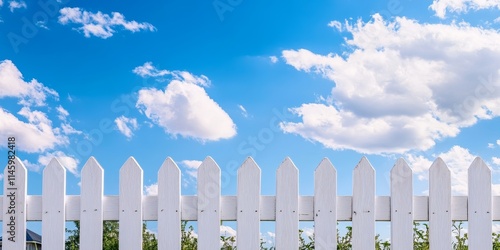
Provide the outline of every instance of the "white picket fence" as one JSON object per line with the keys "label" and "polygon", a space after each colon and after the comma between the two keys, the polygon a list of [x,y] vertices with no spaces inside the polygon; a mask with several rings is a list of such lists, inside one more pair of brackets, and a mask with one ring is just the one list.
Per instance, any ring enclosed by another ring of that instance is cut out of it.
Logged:
{"label": "white picket fence", "polygon": [[[314,196],[299,196],[298,170],[290,159],[285,159],[276,172],[276,196],[261,196],[261,170],[251,158],[247,159],[238,171],[237,196],[221,196],[221,171],[212,158],[207,157],[198,170],[198,196],[181,196],[181,172],[173,160],[167,157],[158,173],[158,196],[143,196],[143,171],[134,158],[129,158],[120,170],[119,196],[103,195],[103,169],[93,157],[88,160],[81,171],[81,195],[65,195],[66,183],[66,170],[57,160],[53,159],[43,171],[43,188],[41,196],[27,195],[27,171],[19,159],[15,160],[15,174],[6,168],[4,174],[4,194],[0,199],[3,224],[3,249],[14,250],[24,250],[26,221],[42,221],[42,247],[48,250],[63,250],[65,239],[65,221],[81,220],[80,242],[82,250],[93,250],[102,249],[102,220],[119,220],[119,243],[122,250],[136,250],[142,247],[142,220],[158,221],[158,249],[181,249],[181,220],[198,221],[198,248],[205,250],[220,249],[220,221],[237,221],[237,242],[239,250],[260,250],[260,221],[276,221],[275,242],[277,250],[298,249],[298,237],[299,221],[314,221],[315,249],[336,249],[337,221],[352,221],[352,244],[354,250],[364,250],[375,249],[375,221],[391,221],[391,249],[402,250],[413,249],[413,221],[430,221],[430,250],[451,250],[451,230],[452,220],[468,220],[469,250],[492,250],[492,221],[500,219],[500,196],[493,197],[491,191],[491,171],[480,158],[476,158],[469,169],[469,196],[452,196],[450,172],[445,163],[438,158],[429,169],[429,196],[413,196],[412,171],[403,159],[398,160],[391,172],[391,196],[375,196],[375,170],[364,157],[354,169],[352,196],[337,196],[337,178],[335,169],[328,159],[323,159],[315,171]],[[15,243],[7,239],[15,235]]]}

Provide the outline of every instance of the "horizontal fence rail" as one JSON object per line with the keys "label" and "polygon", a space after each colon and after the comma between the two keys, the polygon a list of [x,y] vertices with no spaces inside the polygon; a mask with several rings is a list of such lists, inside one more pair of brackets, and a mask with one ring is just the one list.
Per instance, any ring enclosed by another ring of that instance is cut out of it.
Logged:
{"label": "horizontal fence rail", "polygon": [[375,170],[364,156],[353,171],[353,196],[337,196],[337,172],[328,159],[323,159],[315,171],[314,196],[299,196],[299,171],[290,159],[286,158],[278,168],[276,178],[276,196],[261,196],[261,170],[252,158],[247,158],[238,171],[237,195],[231,196],[221,196],[221,170],[212,158],[207,157],[198,169],[198,188],[196,196],[181,196],[181,171],[171,158],[167,158],[158,171],[158,195],[146,196],[143,192],[143,170],[131,156],[120,170],[119,195],[103,195],[104,181],[104,170],[92,156],[81,170],[81,195],[66,195],[66,170],[55,158],[43,169],[42,195],[27,195],[27,170],[17,157],[4,171],[4,195],[0,197],[0,212],[3,225],[3,249],[16,250],[25,249],[25,239],[26,221],[42,221],[42,245],[44,249],[64,250],[65,221],[80,221],[80,250],[102,249],[102,221],[118,219],[120,249],[138,250],[142,248],[142,221],[158,221],[158,249],[181,249],[181,220],[198,221],[198,249],[220,249],[220,221],[237,221],[237,242],[239,250],[260,248],[260,221],[276,221],[276,250],[298,249],[298,221],[314,221],[315,249],[337,249],[337,221],[352,221],[352,246],[354,250],[375,249],[375,221],[391,221],[391,249],[413,249],[413,221],[429,221],[429,233],[430,249],[451,249],[451,225],[453,220],[468,221],[468,235],[469,249],[492,249],[492,221],[500,221],[500,196],[492,196],[491,170],[480,158],[476,158],[469,168],[469,196],[452,196],[450,170],[439,157],[429,169],[429,196],[413,196],[412,170],[403,159],[399,159],[391,171],[391,196],[375,196]]}

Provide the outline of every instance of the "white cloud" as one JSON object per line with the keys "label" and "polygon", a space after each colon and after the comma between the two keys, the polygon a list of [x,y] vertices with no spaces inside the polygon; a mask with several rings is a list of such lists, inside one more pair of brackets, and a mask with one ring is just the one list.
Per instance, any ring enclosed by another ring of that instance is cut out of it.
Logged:
{"label": "white cloud", "polygon": [[314,228],[303,228],[303,230],[302,228],[303,232],[302,234],[306,236],[304,238],[308,239],[309,237],[313,237],[314,235]]}
{"label": "white cloud", "polygon": [[164,90],[153,88],[143,88],[138,93],[138,100],[135,106],[156,124],[163,128],[169,134],[198,139],[202,141],[217,141],[221,139],[227,139],[236,135],[236,126],[226,112],[212,99],[208,95],[202,86],[208,82],[208,78],[205,82],[203,77],[197,77],[187,72],[179,72],[176,76],[182,78],[172,80]]}
{"label": "white cloud", "polygon": [[153,183],[153,184],[145,186],[144,189],[144,191],[145,195],[149,196],[153,196],[158,195],[158,183]]}
{"label": "white cloud", "polygon": [[272,64],[273,63],[274,64],[278,62],[278,58],[275,56],[270,56],[269,58]]}
{"label": "white cloud", "polygon": [[58,118],[62,121],[66,121],[66,119],[69,115],[69,112],[60,105],[56,108],[56,109],[58,113]]}
{"label": "white cloud", "polygon": [[185,172],[189,177],[189,178],[196,179],[197,177],[197,171],[199,167],[202,163],[202,161],[196,160],[184,160],[180,162],[182,167],[184,168]]}
{"label": "white cloud", "polygon": [[210,87],[210,81],[207,77],[203,75],[199,76],[196,76],[186,71],[178,71],[160,70],[153,66],[151,62],[147,62],[140,66],[134,68],[133,73],[134,73],[142,77],[153,77],[160,81],[165,80],[161,77],[167,76],[171,76],[173,79],[189,83],[206,87]]}
{"label": "white cloud", "polygon": [[15,9],[19,9],[22,8],[26,9],[27,7],[26,3],[23,1],[10,1],[9,4],[9,8],[11,12],[14,12]]}
{"label": "white cloud", "polygon": [[115,124],[116,124],[119,131],[128,138],[131,138],[133,135],[133,131],[138,129],[138,126],[136,118],[128,118],[122,115],[122,116],[119,117],[115,119]]}
{"label": "white cloud", "polygon": [[3,5],[3,0],[0,0],[0,7],[4,6]]}
{"label": "white cloud", "polygon": [[[468,192],[468,169],[476,157],[476,156],[470,153],[468,149],[463,148],[459,146],[454,146],[448,151],[440,154],[435,157],[441,157],[448,167],[450,169],[452,185],[452,193],[459,195],[466,195]],[[420,180],[428,180],[428,171],[432,164],[431,158],[430,160],[422,156],[406,155],[409,165],[413,168],[413,173],[417,175]]]}
{"label": "white cloud", "polygon": [[488,148],[492,148],[491,149],[495,147],[496,146],[492,143],[488,143]]}
{"label": "white cloud", "polygon": [[19,98],[22,105],[30,105],[43,106],[45,105],[45,101],[48,96],[51,96],[57,99],[59,94],[54,90],[50,89],[39,82],[35,79],[33,79],[29,82],[25,82],[21,73],[15,65],[9,60],[4,60],[0,62],[0,98],[9,97]]}
{"label": "white cloud", "polygon": [[499,17],[495,19],[494,18],[494,23],[500,23],[500,17]]}
{"label": "white cloud", "polygon": [[60,151],[56,151],[51,153],[46,153],[45,155],[41,155],[38,159],[38,163],[42,166],[47,166],[53,158],[57,158],[63,167],[64,167],[71,173],[76,176],[79,176],[78,169],[79,160],[71,156],[65,154],[64,152]]}
{"label": "white cloud", "polygon": [[459,13],[466,13],[470,10],[477,10],[495,8],[500,9],[500,1],[496,0],[434,0],[432,4],[428,7],[434,11],[435,11],[435,15],[441,18],[445,18],[447,13],[448,12]]}
{"label": "white cloud", "polygon": [[81,134],[84,132],[74,129],[70,124],[64,123],[62,124],[61,125],[62,133],[66,135],[77,134]]}
{"label": "white cloud", "polygon": [[4,109],[0,108],[0,138],[6,138],[14,135],[19,145],[23,145],[21,150],[29,153],[42,152],[46,150],[53,149],[55,146],[68,144],[69,140],[66,136],[62,135],[60,129],[53,127],[51,121],[47,118],[46,114],[40,111],[32,111],[27,107],[23,107],[18,114],[26,118],[28,122],[21,121],[15,116]]}
{"label": "white cloud", "polygon": [[157,29],[151,24],[146,22],[140,23],[136,21],[127,21],[123,15],[123,14],[116,12],[112,12],[111,15],[105,14],[99,11],[96,13],[89,12],[76,7],[74,8],[65,7],[60,10],[59,22],[64,25],[71,23],[79,24],[82,26],[76,29],[84,32],[85,37],[89,37],[94,36],[105,39],[111,37],[116,32],[116,28],[124,29],[133,32],[137,32],[143,30],[155,31]]}
{"label": "white cloud", "polygon": [[[346,25],[345,30],[352,34],[352,39],[346,39],[346,43],[352,50],[349,55],[319,55],[305,49],[283,51],[282,55],[288,64],[301,71],[319,74],[335,83],[331,93],[332,104],[309,103],[290,110],[302,118],[302,122],[287,122],[280,124],[284,132],[297,134],[311,141],[317,141],[331,149],[350,149],[365,153],[402,153],[412,150],[426,150],[434,146],[436,140],[456,136],[462,128],[471,126],[481,119],[490,119],[500,115],[500,44],[492,41],[500,41],[500,33],[494,30],[472,27],[466,23],[448,25],[440,24],[421,24],[413,20],[398,17],[392,22],[385,22],[380,15],[374,15],[372,21],[366,23],[359,21],[353,25]],[[493,62],[485,66],[484,61]]]}
{"label": "white cloud", "polygon": [[500,146],[500,140],[498,140],[497,139],[496,144]]}
{"label": "white cloud", "polygon": [[500,158],[498,157],[492,157],[492,163],[498,166],[500,166]]}
{"label": "white cloud", "polygon": [[248,117],[248,113],[246,109],[243,105],[238,105],[238,107],[241,111],[242,115],[246,118]]}
{"label": "white cloud", "polygon": [[35,163],[32,163],[27,160],[22,160],[23,163],[26,168],[30,171],[39,172],[41,168],[41,166]]}
{"label": "white cloud", "polygon": [[339,31],[341,31],[339,32],[343,31],[342,24],[338,21],[330,21],[332,22],[328,23],[328,26],[334,28]]}

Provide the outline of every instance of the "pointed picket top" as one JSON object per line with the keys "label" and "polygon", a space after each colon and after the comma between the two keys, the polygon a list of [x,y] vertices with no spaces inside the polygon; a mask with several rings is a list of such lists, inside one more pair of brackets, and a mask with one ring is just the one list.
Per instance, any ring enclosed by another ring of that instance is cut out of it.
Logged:
{"label": "pointed picket top", "polygon": [[142,212],[143,180],[143,171],[137,162],[133,157],[130,157],[123,165],[120,170],[119,187],[119,221],[120,225],[119,230],[119,248],[121,249],[128,250],[141,249],[142,245]]}
{"label": "pointed picket top", "polygon": [[158,245],[158,249],[181,249],[181,179],[181,172],[179,168],[172,158],[167,157],[158,171]]}
{"label": "pointed picket top", "polygon": [[390,176],[391,194],[391,245],[396,249],[409,249],[413,248],[413,198],[412,175],[412,171],[404,159],[400,158],[391,170]]}
{"label": "pointed picket top", "polygon": [[125,163],[124,163],[120,169],[120,174],[122,174],[124,172],[142,172],[142,169],[134,157],[129,157]]}
{"label": "pointed picket top", "polygon": [[430,249],[434,249],[451,250],[451,243],[452,239],[449,228],[452,222],[451,217],[451,172],[445,163],[441,158],[437,158],[430,167],[429,172],[429,223],[430,227],[429,232]]}
{"label": "pointed picket top", "polygon": [[315,170],[315,174],[327,173],[331,173],[332,171],[336,173],[336,169],[329,159],[325,157],[322,160]]}
{"label": "pointed picket top", "polygon": [[[26,230],[26,213],[27,185],[27,170],[22,161],[16,156],[10,164],[8,160],[4,170],[3,189],[4,195],[12,193],[10,189],[15,188],[16,212],[15,222],[16,226],[15,232],[16,238],[15,242],[8,240],[3,241],[3,249],[22,250],[26,249],[26,238],[24,237]],[[3,230],[3,236],[9,235],[9,228],[8,224],[11,220],[11,214],[8,213],[9,202],[5,202],[6,199],[4,197],[3,208],[4,213],[2,218]],[[14,168],[9,169],[9,166],[14,166]]]}
{"label": "pointed picket top", "polygon": [[166,172],[170,174],[174,174],[176,173],[180,174],[180,169],[175,162],[171,157],[167,157],[162,164],[159,170],[159,174],[161,174],[164,172]]}
{"label": "pointed picket top", "polygon": [[199,167],[198,170],[198,175],[199,175],[201,171],[220,171],[220,169],[218,165],[211,156],[207,156],[203,161]]}
{"label": "pointed picket top", "polygon": [[490,169],[481,158],[477,157],[472,163],[468,170],[468,236],[469,249],[492,249],[492,243],[491,238],[492,232],[492,199],[491,176],[491,171]]}
{"label": "pointed picket top", "polygon": [[90,157],[81,170],[81,184],[80,207],[80,249],[83,250],[102,249],[103,215],[103,201],[104,177],[104,171],[103,169],[94,157]]}
{"label": "pointed picket top", "polygon": [[46,167],[44,168],[43,173],[45,174],[49,171],[53,172],[57,172],[61,171],[65,172],[66,170],[65,168],[56,157],[53,157],[52,159]]}
{"label": "pointed picket top", "polygon": [[354,170],[355,171],[366,171],[375,172],[375,170],[369,161],[366,156],[363,156],[356,166]]}
{"label": "pointed picket top", "polygon": [[469,167],[469,171],[473,170],[474,171],[482,171],[491,172],[491,170],[487,165],[482,159],[481,157],[476,157]]}
{"label": "pointed picket top", "polygon": [[91,156],[84,165],[81,171],[83,176],[83,173],[88,171],[89,172],[93,173],[94,172],[99,172],[103,171],[103,169],[96,159],[92,156]]}
{"label": "pointed picket top", "polygon": [[366,157],[363,157],[353,171],[353,196],[352,204],[353,208],[352,219],[352,234],[353,238],[352,247],[353,250],[359,250],[372,249],[375,244],[375,171],[374,169]]}
{"label": "pointed picket top", "polygon": [[434,172],[439,171],[437,172],[443,171],[448,172],[446,173],[450,174],[450,171],[446,164],[442,159],[441,157],[438,157],[432,164],[430,168],[429,167],[429,172]]}
{"label": "pointed picket top", "polygon": [[42,196],[42,244],[45,249],[64,250],[65,228],[65,201],[66,179],[66,170],[56,158],[53,158],[45,168],[43,171]]}
{"label": "pointed picket top", "polygon": [[390,172],[391,178],[391,182],[394,183],[406,182],[408,180],[412,180],[412,170],[407,163],[403,158],[399,158],[393,167]]}
{"label": "pointed picket top", "polygon": [[277,171],[279,172],[282,171],[298,171],[298,169],[293,162],[289,157],[286,157],[282,162],[279,167]]}
{"label": "pointed picket top", "polygon": [[298,205],[299,188],[298,187],[298,170],[290,158],[286,157],[278,169],[276,176],[277,181],[276,190],[276,249],[297,249],[299,240],[297,232],[299,228],[298,227],[299,218]]}
{"label": "pointed picket top", "polygon": [[260,172],[260,168],[257,164],[252,157],[247,157],[242,165],[238,170],[238,172],[241,171],[255,171],[257,168]]}
{"label": "pointed picket top", "polygon": [[316,249],[337,249],[336,235],[337,227],[337,201],[336,203],[337,195],[337,176],[335,168],[328,158],[324,158],[317,167],[314,174],[314,214],[315,226],[314,237]]}
{"label": "pointed picket top", "polygon": [[256,163],[251,157],[248,157],[239,169],[237,174],[238,178],[237,187],[237,226],[238,249],[245,250],[260,249],[260,204],[261,182],[261,170]]}

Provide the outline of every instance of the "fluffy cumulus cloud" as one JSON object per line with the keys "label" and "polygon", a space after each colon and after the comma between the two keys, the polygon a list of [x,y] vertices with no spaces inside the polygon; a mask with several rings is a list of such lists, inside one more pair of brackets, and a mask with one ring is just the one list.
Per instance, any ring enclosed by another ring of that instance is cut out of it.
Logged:
{"label": "fluffy cumulus cloud", "polygon": [[26,9],[27,7],[26,3],[23,1],[10,1],[9,4],[9,8],[11,12],[14,12],[15,9],[19,9],[23,8]]}
{"label": "fluffy cumulus cloud", "polygon": [[138,129],[138,125],[137,120],[136,118],[128,118],[124,116],[117,117],[114,121],[119,131],[128,138],[131,138],[133,135],[133,131]]}
{"label": "fluffy cumulus cloud", "polygon": [[493,164],[497,165],[495,166],[500,166],[500,158],[498,157],[492,157],[492,160],[491,160]]}
{"label": "fluffy cumulus cloud", "polygon": [[426,150],[432,147],[436,140],[456,136],[462,128],[471,126],[481,119],[490,119],[500,115],[500,43],[494,42],[500,40],[500,33],[495,30],[473,27],[465,23],[447,25],[443,24],[421,24],[416,21],[398,17],[393,21],[387,22],[377,13],[370,22],[357,21],[353,24],[346,24],[343,28],[353,36],[345,41],[351,52],[344,55],[329,54],[325,55],[316,54],[306,49],[286,50],[281,53],[287,64],[301,71],[319,74],[335,83],[327,103],[306,103],[290,110],[302,119],[302,122],[282,122],[281,127],[284,132],[297,134],[309,140],[319,142],[331,149],[350,149],[365,153],[402,153],[412,150]]}
{"label": "fluffy cumulus cloud", "polygon": [[188,82],[197,85],[208,87],[210,86],[210,81],[207,76],[202,75],[200,76],[196,76],[186,71],[171,71],[163,69],[163,70],[158,69],[154,66],[153,66],[152,62],[147,62],[142,65],[134,68],[133,73],[145,78],[146,77],[151,77],[155,78],[160,81],[166,80],[162,77],[170,77],[176,80]]}
{"label": "fluffy cumulus cloud", "polygon": [[20,98],[20,104],[27,105],[44,106],[47,98],[48,97],[58,98],[58,94],[56,91],[45,86],[41,83],[34,79],[28,82],[24,81],[22,74],[12,61],[8,60],[0,61],[0,98],[9,97]]}
{"label": "fluffy cumulus cloud", "polygon": [[[174,136],[180,135],[184,137],[194,138],[203,141],[216,141],[222,139],[227,139],[236,135],[236,126],[228,114],[212,99],[208,95],[204,88],[210,83],[207,78],[203,76],[199,77],[184,71],[173,73],[173,78],[165,89],[147,88],[141,89],[138,93],[138,100],[136,104],[137,108],[156,124],[161,127],[168,133]],[[155,68],[153,72],[159,72]]]}
{"label": "fluffy cumulus cloud", "polygon": [[59,22],[64,25],[72,23],[81,26],[76,29],[82,31],[85,37],[89,37],[94,36],[105,39],[111,37],[115,33],[117,28],[127,30],[133,32],[138,32],[143,30],[152,31],[156,30],[152,24],[145,22],[140,23],[136,21],[127,21],[122,13],[112,12],[111,15],[103,13],[99,11],[96,13],[89,12],[76,7],[72,8],[66,7],[60,10]]}
{"label": "fluffy cumulus cloud", "polygon": [[66,155],[64,152],[60,151],[54,151],[56,152],[47,153],[43,155],[40,156],[38,160],[38,164],[39,164],[43,167],[47,166],[53,158],[57,158],[61,165],[66,168],[69,172],[78,177],[79,173],[78,167],[79,161],[79,160],[73,157],[74,156]]}
{"label": "fluffy cumulus cloud", "polygon": [[[47,102],[49,97],[58,101],[58,93],[34,79],[28,82],[25,81],[21,73],[15,65],[9,60],[0,61],[0,99],[6,99],[11,98],[18,101],[18,104],[22,107],[16,112],[0,107],[0,138],[6,138],[11,136],[15,136],[18,143],[23,146],[18,150],[29,153],[42,153],[48,150],[53,150],[57,147],[66,145],[70,142],[68,135],[75,134],[81,134],[82,132],[75,129],[71,126],[67,120],[69,112],[59,105],[55,110],[61,122],[61,127],[56,127],[46,112],[36,109],[42,107],[48,107]],[[37,167],[33,165],[33,171]]]}
{"label": "fluffy cumulus cloud", "polygon": [[448,12],[461,13],[465,13],[471,10],[477,10],[495,8],[500,9],[500,1],[496,0],[434,0],[432,4],[429,8],[433,10],[437,16],[441,18],[445,18]]}
{"label": "fluffy cumulus cloud", "polygon": [[[468,191],[468,169],[476,157],[468,149],[458,146],[454,146],[446,152],[444,152],[434,156],[436,157],[440,157],[447,165],[450,170],[452,185],[452,192],[456,195],[467,195]],[[413,171],[413,173],[417,175],[418,179],[423,180],[428,180],[428,171],[434,160],[420,155],[415,155],[407,154],[406,158]],[[496,193],[500,193],[500,185],[493,185],[493,191]]]}

